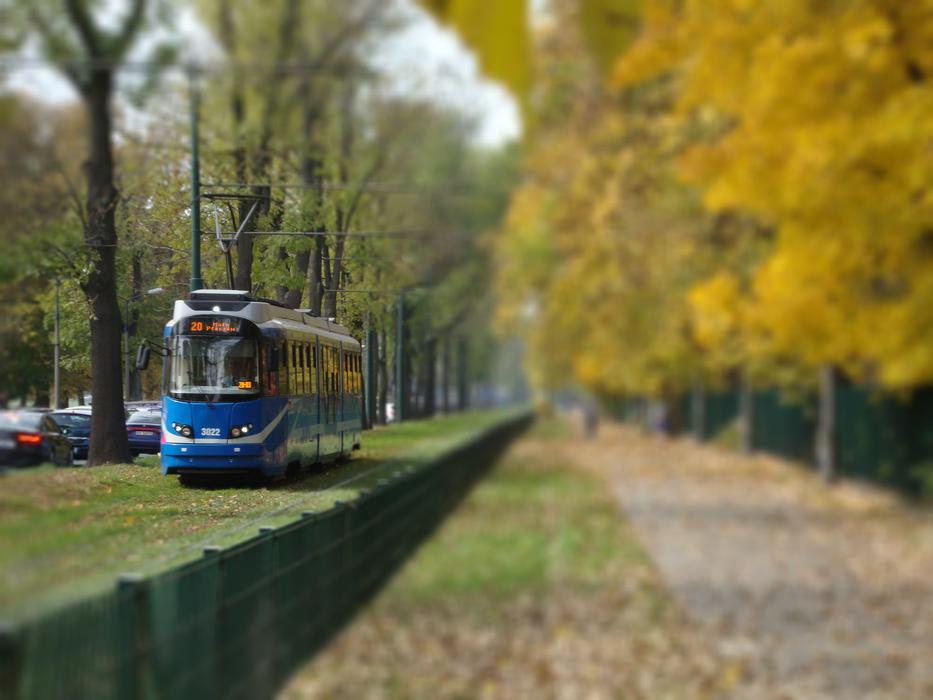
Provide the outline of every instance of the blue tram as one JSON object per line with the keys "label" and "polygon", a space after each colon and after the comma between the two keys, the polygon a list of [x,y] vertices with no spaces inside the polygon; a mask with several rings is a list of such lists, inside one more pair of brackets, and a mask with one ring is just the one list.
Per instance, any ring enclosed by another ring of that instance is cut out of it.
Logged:
{"label": "blue tram", "polygon": [[163,474],[194,474],[252,472],[276,478],[302,466],[336,460],[359,448],[361,431],[362,358],[360,344],[341,325],[265,300],[255,299],[245,292],[229,290],[200,290],[175,303],[173,318],[163,329],[167,356],[163,366],[163,395],[161,465]]}

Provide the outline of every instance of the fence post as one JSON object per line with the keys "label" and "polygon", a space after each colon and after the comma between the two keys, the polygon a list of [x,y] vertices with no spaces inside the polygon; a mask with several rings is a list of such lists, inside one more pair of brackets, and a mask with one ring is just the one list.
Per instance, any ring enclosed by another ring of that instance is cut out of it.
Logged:
{"label": "fence post", "polygon": [[739,399],[739,421],[740,448],[743,454],[751,454],[754,449],[754,403],[753,388],[747,370],[743,369],[740,376]]}
{"label": "fence post", "polygon": [[13,698],[17,697],[19,681],[20,664],[22,657],[22,639],[17,628],[11,623],[2,622],[0,626],[0,698]]}
{"label": "fence post", "polygon": [[836,393],[835,369],[829,364],[823,364],[819,370],[819,386],[818,419],[816,435],[815,456],[819,473],[823,481],[827,483],[831,482],[835,476],[835,448],[834,439],[835,435]]}
{"label": "fence post", "polygon": [[120,636],[124,648],[112,650],[117,655],[126,653],[128,660],[118,670],[119,677],[118,681],[121,698],[145,697],[144,684],[148,630],[146,616],[145,583],[144,577],[137,573],[126,573],[119,576],[116,583],[122,634]]}

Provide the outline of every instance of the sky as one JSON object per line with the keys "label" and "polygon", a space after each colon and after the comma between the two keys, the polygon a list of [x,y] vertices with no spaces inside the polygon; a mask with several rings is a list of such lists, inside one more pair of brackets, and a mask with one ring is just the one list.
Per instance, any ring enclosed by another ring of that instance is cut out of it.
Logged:
{"label": "sky", "polygon": [[517,102],[507,90],[500,85],[481,76],[474,55],[464,45],[455,32],[441,25],[409,0],[397,0],[403,14],[409,23],[407,27],[383,43],[383,54],[388,70],[394,77],[399,91],[403,93],[431,96],[443,103],[453,105],[477,116],[479,121],[477,140],[480,144],[493,146],[521,135],[521,120]]}
{"label": "sky", "polygon": [[[388,88],[391,92],[429,98],[464,111],[477,120],[476,143],[491,148],[521,135],[521,121],[517,102],[505,88],[480,76],[475,58],[452,31],[442,26],[410,0],[394,0],[405,21],[405,26],[398,32],[378,42],[373,51],[373,62],[380,65],[392,79]],[[63,102],[75,98],[72,89],[55,71],[31,64],[10,74],[7,84],[48,102]],[[204,41],[204,32],[189,11],[183,14],[179,22],[180,31],[188,37],[187,43],[197,45]]]}

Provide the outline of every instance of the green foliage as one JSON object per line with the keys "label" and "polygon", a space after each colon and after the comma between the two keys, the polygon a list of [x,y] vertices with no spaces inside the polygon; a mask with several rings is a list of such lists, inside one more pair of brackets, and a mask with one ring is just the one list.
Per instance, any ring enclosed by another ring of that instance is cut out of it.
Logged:
{"label": "green foliage", "polygon": [[[230,61],[224,71],[210,70],[201,76],[201,178],[203,183],[266,182],[320,184],[320,189],[274,188],[252,228],[264,231],[402,231],[412,235],[382,238],[258,236],[253,239],[252,292],[311,307],[314,278],[308,256],[317,249],[322,254],[320,288],[368,291],[337,294],[334,310],[340,319],[359,334],[367,322],[383,328],[394,323],[392,306],[400,289],[416,289],[414,317],[424,338],[483,327],[489,300],[488,254],[481,237],[497,225],[518,172],[516,151],[483,151],[472,144],[473,124],[463,115],[426,100],[383,95],[383,80],[364,52],[371,39],[398,26],[393,13],[378,3],[238,3],[234,6],[205,0],[194,6]],[[24,304],[8,321],[10,328],[29,327],[29,343],[42,351],[0,357],[0,375],[21,377],[26,397],[45,397],[51,378],[45,355],[50,352],[55,278],[61,279],[63,383],[67,395],[89,388],[88,308],[81,289],[93,262],[83,249],[84,204],[82,166],[86,157],[84,114],[76,106],[44,107],[13,94],[0,96],[0,136],[6,157],[0,165],[0,203],[9,214],[2,235],[13,254],[0,259],[0,285]],[[159,339],[173,299],[183,295],[188,282],[190,236],[187,86],[158,70],[177,58],[177,45],[160,40],[172,23],[163,1],[145,5],[141,27],[160,28],[145,36],[152,71],[131,71],[121,81],[115,121],[119,199],[115,211],[119,242],[116,274],[121,314],[128,312],[133,346],[141,338]],[[47,58],[72,59],[82,51],[72,23],[57,4],[16,5],[17,16],[37,31]],[[228,287],[224,260],[214,239],[215,209],[205,200],[201,207],[203,276],[208,287]],[[215,212],[222,231],[234,231],[241,221],[236,203],[220,202]],[[114,60],[124,57],[127,47],[114,45],[108,28],[98,37]],[[271,70],[271,62],[318,65],[315,71]],[[146,395],[158,392],[157,366],[143,378]],[[119,111],[125,100],[145,112],[144,118]],[[71,77],[79,88],[87,76],[80,64]],[[163,77],[159,99],[151,99],[154,81]],[[114,31],[132,15],[118,13]],[[99,6],[78,4],[97,18]],[[144,292],[158,286],[166,292],[151,297]],[[24,372],[18,362],[36,363]]]}

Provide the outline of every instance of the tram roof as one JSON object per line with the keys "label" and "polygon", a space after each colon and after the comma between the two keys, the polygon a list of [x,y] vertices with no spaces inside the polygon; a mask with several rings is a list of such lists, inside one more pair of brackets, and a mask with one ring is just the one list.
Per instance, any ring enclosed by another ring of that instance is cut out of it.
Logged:
{"label": "tram roof", "polygon": [[229,316],[247,319],[260,326],[274,325],[293,330],[303,330],[309,327],[317,330],[326,335],[352,337],[346,327],[331,320],[310,315],[307,310],[293,309],[272,300],[256,298],[249,293],[241,290],[221,290],[198,290],[191,293],[188,299],[176,300],[171,324],[184,318],[207,313],[217,313]]}

